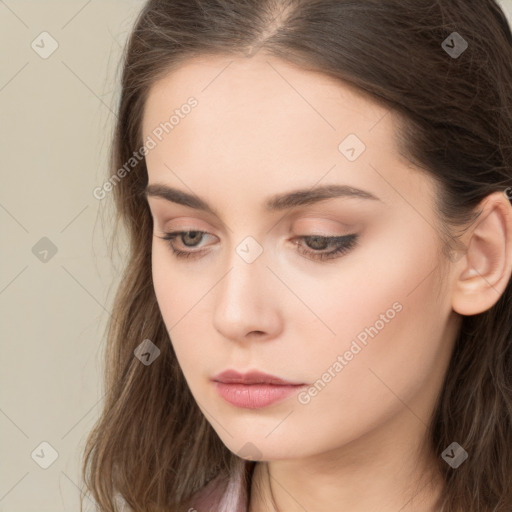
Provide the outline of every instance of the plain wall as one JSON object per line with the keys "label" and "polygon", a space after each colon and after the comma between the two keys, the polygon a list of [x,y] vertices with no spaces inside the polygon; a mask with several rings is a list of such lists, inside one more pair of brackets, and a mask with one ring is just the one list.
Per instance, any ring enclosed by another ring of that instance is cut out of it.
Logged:
{"label": "plain wall", "polygon": [[[0,401],[1,462],[0,471],[0,512],[51,512],[79,510],[80,465],[85,438],[96,420],[102,404],[103,337],[112,298],[119,276],[119,263],[111,264],[107,240],[111,215],[106,202],[94,198],[93,190],[104,182],[107,175],[107,154],[113,125],[121,50],[135,17],[143,4],[142,0],[21,1],[0,1],[0,38],[2,50],[0,72],[0,169],[1,175],[0,210],[2,261],[0,269],[1,346]],[[47,59],[40,56],[51,49],[52,40],[41,32],[48,32],[59,46]],[[42,442],[48,443],[59,455],[46,470],[39,465],[51,460],[52,449]],[[502,5],[512,21],[512,0],[501,0]]]}

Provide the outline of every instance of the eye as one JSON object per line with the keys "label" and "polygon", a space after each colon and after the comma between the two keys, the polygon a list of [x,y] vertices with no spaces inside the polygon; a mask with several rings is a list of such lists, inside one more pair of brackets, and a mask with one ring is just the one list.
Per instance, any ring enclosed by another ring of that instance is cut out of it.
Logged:
{"label": "eye", "polygon": [[[305,249],[297,242],[295,242],[299,248],[298,252],[305,255],[309,258],[322,261],[337,258],[350,251],[358,242],[358,236],[356,233],[347,235],[328,237],[316,235],[303,236],[298,238],[306,241],[306,245],[313,246],[313,249]],[[327,247],[331,247],[335,247],[331,251],[323,252]]]}
{"label": "eye", "polygon": [[[172,251],[177,258],[186,258],[195,257],[196,252],[197,253],[201,251],[184,251],[176,248],[174,244],[174,240],[179,236],[185,247],[196,247],[196,243],[200,240],[203,235],[207,235],[208,233],[201,231],[176,231],[167,233],[162,237],[158,237],[167,241]],[[186,240],[191,240],[190,245]]]}
{"label": "eye", "polygon": [[[312,246],[312,248],[306,248],[298,242],[294,242],[298,248],[298,252],[310,259],[322,261],[339,257],[351,250],[354,246],[358,244],[358,234],[350,234],[346,235],[329,237],[317,235],[312,235],[296,237],[296,239],[305,241],[307,246]],[[160,238],[167,241],[170,248],[174,255],[178,258],[196,258],[202,251],[196,251],[182,250],[175,247],[175,238],[181,239],[182,246],[187,247],[197,247],[203,236],[209,234],[203,231],[177,231],[166,233]],[[330,247],[335,247],[328,251],[324,250]]]}

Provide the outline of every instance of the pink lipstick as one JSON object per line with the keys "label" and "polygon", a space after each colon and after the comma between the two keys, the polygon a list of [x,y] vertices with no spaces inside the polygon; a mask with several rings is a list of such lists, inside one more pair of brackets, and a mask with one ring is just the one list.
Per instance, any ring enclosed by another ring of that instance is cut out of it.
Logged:
{"label": "pink lipstick", "polygon": [[294,393],[306,384],[287,381],[274,376],[257,371],[253,371],[243,374],[233,370],[227,370],[211,378],[218,392],[225,400],[235,406],[250,409],[255,409],[264,407],[285,399]]}

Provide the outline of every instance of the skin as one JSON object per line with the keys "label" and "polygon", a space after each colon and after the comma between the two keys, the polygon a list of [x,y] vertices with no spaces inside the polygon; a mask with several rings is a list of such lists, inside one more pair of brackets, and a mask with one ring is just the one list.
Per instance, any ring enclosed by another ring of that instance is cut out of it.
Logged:
{"label": "skin", "polygon": [[[429,422],[445,374],[462,314],[476,314],[490,308],[503,292],[512,272],[512,208],[503,193],[493,193],[482,202],[483,214],[463,235],[468,251],[449,260],[442,254],[434,202],[436,191],[433,180],[401,155],[394,138],[398,122],[393,114],[349,86],[315,72],[307,71],[260,52],[251,59],[218,56],[191,60],[153,85],[144,108],[143,139],[192,95],[199,103],[146,156],[149,184],[164,184],[201,197],[217,210],[218,216],[168,201],[162,197],[148,196],[154,227],[152,267],[156,297],[180,365],[195,400],[225,445],[236,454],[250,442],[257,464],[252,484],[251,512],[271,511],[270,490],[280,511],[430,511],[441,488],[440,478],[432,469],[439,454],[430,453],[425,442]],[[402,309],[306,404],[299,402],[297,394],[277,404],[252,410],[235,407],[220,397],[209,379],[225,369],[258,370],[311,386],[349,349],[353,340],[398,301]],[[265,212],[264,201],[272,195],[327,184],[344,184],[371,192],[378,200],[340,197],[284,211]],[[335,260],[316,261],[298,251],[297,240],[306,251],[328,252],[335,246],[319,247],[298,237],[311,235],[336,236],[358,233],[358,244]],[[176,249],[198,251],[197,258],[178,259],[162,235],[177,230],[208,232],[202,239],[175,238]],[[367,147],[355,161],[349,161],[337,148],[348,134],[355,134]],[[236,252],[237,246],[250,235],[264,251],[250,264]]]}

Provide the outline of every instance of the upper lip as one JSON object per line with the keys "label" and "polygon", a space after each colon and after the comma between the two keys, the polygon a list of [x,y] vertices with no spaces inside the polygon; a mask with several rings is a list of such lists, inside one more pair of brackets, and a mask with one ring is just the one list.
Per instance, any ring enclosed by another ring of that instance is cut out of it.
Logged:
{"label": "upper lip", "polygon": [[278,377],[255,370],[244,373],[243,374],[231,369],[222,372],[213,377],[212,380],[217,382],[228,383],[255,384],[291,385],[302,385],[303,383],[292,382],[284,380]]}

